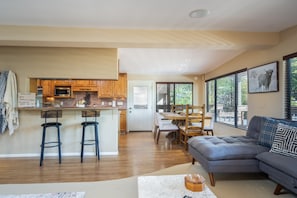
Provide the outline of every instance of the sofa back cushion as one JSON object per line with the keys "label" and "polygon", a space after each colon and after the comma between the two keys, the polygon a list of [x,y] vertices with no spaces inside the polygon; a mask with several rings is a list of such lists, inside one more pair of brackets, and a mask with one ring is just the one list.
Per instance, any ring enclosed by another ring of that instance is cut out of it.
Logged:
{"label": "sofa back cushion", "polygon": [[258,139],[259,135],[261,131],[264,120],[264,117],[258,116],[253,116],[250,121],[248,126],[248,130],[247,131],[246,136],[256,139]]}

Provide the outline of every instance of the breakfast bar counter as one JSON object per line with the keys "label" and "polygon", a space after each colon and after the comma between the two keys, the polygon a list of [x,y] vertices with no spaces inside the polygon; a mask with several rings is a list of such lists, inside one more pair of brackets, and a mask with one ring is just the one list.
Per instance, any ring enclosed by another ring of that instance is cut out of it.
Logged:
{"label": "breakfast bar counter", "polygon": [[[44,118],[41,118],[41,111],[48,110],[62,110],[62,116],[58,121],[62,123],[61,130],[62,156],[79,156],[80,154],[82,130],[81,122],[86,118],[81,118],[81,111],[86,110],[95,110],[100,111],[100,117],[98,117],[99,125],[99,139],[100,155],[117,155],[118,153],[119,118],[119,108],[108,106],[92,106],[88,107],[26,107],[18,108],[19,116],[19,128],[15,130],[14,134],[10,136],[5,132],[0,139],[0,157],[40,157],[40,147],[42,136],[42,129],[41,125],[44,121]],[[45,156],[57,156],[57,148],[51,148],[45,150]],[[93,147],[86,147],[85,152],[85,156],[90,155],[95,155]],[[56,133],[48,133],[49,138],[56,139]],[[11,146],[2,146],[5,145],[13,145]]]}

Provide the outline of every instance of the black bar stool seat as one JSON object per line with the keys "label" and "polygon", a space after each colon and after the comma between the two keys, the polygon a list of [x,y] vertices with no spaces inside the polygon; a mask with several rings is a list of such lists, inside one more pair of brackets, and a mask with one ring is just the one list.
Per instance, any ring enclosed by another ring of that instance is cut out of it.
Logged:
{"label": "black bar stool seat", "polygon": [[[99,142],[98,131],[98,127],[99,123],[96,118],[100,116],[100,111],[94,110],[84,110],[86,111],[82,111],[82,117],[86,118],[85,119],[85,121],[80,124],[83,126],[82,136],[81,147],[81,163],[83,162],[84,148],[85,145],[95,145],[95,152],[98,159],[99,161],[100,159]],[[90,126],[93,126],[94,128],[94,139],[90,139],[86,140],[85,137],[86,128]],[[92,121],[88,121],[87,118],[90,118],[91,116],[94,120]]]}
{"label": "black bar stool seat", "polygon": [[[48,110],[46,111],[41,111],[41,117],[45,119],[45,122],[42,124],[41,125],[43,129],[42,140],[40,147],[41,147],[40,164],[40,166],[42,166],[44,157],[44,149],[47,148],[58,147],[59,163],[60,165],[61,163],[61,143],[62,145],[60,138],[60,126],[62,126],[62,125],[58,120],[58,118],[62,117],[62,110]],[[50,128],[51,127],[55,127],[57,131],[57,141],[47,141],[46,143],[46,133],[48,128]],[[50,118],[54,118],[57,120],[54,122],[49,122],[46,120]]]}

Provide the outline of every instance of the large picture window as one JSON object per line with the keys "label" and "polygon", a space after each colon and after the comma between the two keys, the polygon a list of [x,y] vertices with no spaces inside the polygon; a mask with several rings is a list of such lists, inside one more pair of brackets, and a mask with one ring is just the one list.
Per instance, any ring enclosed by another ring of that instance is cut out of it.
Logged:
{"label": "large picture window", "polygon": [[297,53],[295,53],[284,57],[284,63],[286,66],[286,84],[285,105],[286,109],[285,110],[286,114],[286,118],[292,120],[297,121]]}
{"label": "large picture window", "polygon": [[192,105],[193,101],[193,83],[172,82],[157,82],[156,85],[156,111],[159,112],[169,112],[171,109],[171,105],[188,104]]}
{"label": "large picture window", "polygon": [[209,80],[206,82],[207,102],[206,107],[207,111],[215,114],[215,118],[217,122],[219,122],[234,126],[238,128],[247,128],[247,113],[248,109],[247,96],[247,72],[245,69],[240,71],[236,72]]}

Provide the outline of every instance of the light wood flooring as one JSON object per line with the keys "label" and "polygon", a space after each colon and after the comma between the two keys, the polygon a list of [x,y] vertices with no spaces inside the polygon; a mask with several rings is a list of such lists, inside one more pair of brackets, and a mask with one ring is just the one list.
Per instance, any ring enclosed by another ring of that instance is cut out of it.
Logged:
{"label": "light wood flooring", "polygon": [[39,165],[39,158],[0,158],[0,184],[31,183],[71,182],[94,181],[98,181],[123,178],[137,175],[141,175],[179,164],[191,162],[191,156],[179,144],[171,144],[169,140],[164,136],[167,134],[161,134],[158,146],[154,142],[152,132],[132,132],[124,135],[120,135],[119,144],[119,155],[115,156],[101,156],[100,161],[97,161],[95,156],[86,156],[83,163],[80,163],[80,157],[62,157],[62,164],[59,164],[57,157],[45,157],[42,168]]}

